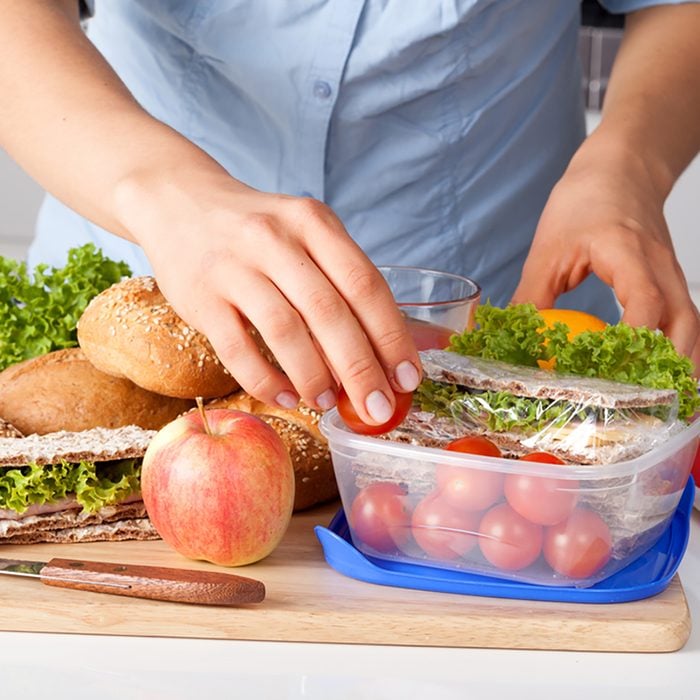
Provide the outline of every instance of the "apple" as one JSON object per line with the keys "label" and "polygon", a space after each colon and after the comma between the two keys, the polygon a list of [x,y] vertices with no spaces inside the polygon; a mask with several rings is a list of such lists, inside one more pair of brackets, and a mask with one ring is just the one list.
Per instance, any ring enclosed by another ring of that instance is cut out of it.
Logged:
{"label": "apple", "polygon": [[206,561],[225,566],[240,566],[263,559],[274,550],[287,530],[292,514],[294,498],[294,473],[288,450],[274,429],[255,416],[233,409],[204,410],[200,402],[200,410],[183,415],[163,427],[152,440],[144,456],[141,478],[142,496],[151,522],[164,541],[185,557]]}

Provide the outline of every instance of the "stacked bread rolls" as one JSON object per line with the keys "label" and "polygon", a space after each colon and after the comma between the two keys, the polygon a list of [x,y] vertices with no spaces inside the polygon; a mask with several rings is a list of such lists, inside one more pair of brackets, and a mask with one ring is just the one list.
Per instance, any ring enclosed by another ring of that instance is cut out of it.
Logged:
{"label": "stacked bread rolls", "polygon": [[[15,436],[136,425],[146,430],[157,430],[178,416],[192,409],[198,396],[207,399],[211,407],[225,407],[248,412],[258,416],[276,430],[289,450],[294,466],[296,478],[295,510],[301,510],[336,497],[338,493],[326,440],[318,429],[319,413],[303,405],[291,410],[264,404],[245,393],[219,360],[207,338],[182,320],[164,297],[153,277],[136,277],[122,280],[93,298],[79,320],[77,332],[80,347],[56,351],[9,367],[0,374],[0,415],[4,420],[0,427],[5,436]],[[274,358],[255,331],[251,330],[262,353],[274,363]]]}

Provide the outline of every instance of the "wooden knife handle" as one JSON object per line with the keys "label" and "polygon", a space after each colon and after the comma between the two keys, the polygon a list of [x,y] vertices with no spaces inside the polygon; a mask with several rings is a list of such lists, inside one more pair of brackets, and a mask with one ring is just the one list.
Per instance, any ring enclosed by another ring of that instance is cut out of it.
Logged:
{"label": "wooden knife handle", "polygon": [[261,581],[232,574],[184,569],[110,563],[53,558],[41,569],[40,576],[43,583],[53,586],[158,600],[211,605],[236,605],[261,602],[265,596],[265,587]]}

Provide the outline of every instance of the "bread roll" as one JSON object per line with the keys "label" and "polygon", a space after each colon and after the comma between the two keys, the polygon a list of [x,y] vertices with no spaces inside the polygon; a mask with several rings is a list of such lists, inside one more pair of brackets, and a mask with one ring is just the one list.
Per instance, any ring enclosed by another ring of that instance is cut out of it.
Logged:
{"label": "bread roll", "polygon": [[287,409],[263,403],[244,392],[239,392],[207,404],[206,408],[228,408],[244,411],[257,416],[271,426],[280,435],[290,454],[295,474],[295,494],[294,511],[303,510],[338,497],[338,490],[327,441],[320,431],[318,425],[321,414],[317,411],[301,404],[295,409]]}
{"label": "bread roll", "polygon": [[112,286],[92,299],[78,322],[78,341],[86,356],[94,366],[103,372],[119,377],[125,377],[144,389],[167,396],[191,399],[198,397],[208,398],[225,396],[238,388],[238,384],[220,362],[208,340],[200,333],[189,326],[177,315],[160,291],[154,278],[145,276],[127,279]]}
{"label": "bread roll", "polygon": [[134,424],[148,430],[156,430],[191,408],[193,401],[163,396],[144,390],[126,379],[114,377],[99,371],[90,363],[80,349],[73,348],[53,352],[11,366],[0,373],[0,415],[25,435],[50,433],[64,430],[77,432],[97,427],[115,428]]}

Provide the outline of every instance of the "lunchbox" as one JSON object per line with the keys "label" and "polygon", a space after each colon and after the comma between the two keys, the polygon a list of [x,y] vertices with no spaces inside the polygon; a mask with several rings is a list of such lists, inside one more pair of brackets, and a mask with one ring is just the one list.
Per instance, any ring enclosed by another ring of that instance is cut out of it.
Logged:
{"label": "lunchbox", "polygon": [[[323,415],[320,427],[328,442],[351,539],[356,549],[372,559],[479,575],[529,584],[589,588],[622,570],[653,547],[669,526],[688,481],[700,438],[700,421],[696,421],[650,451],[635,458],[611,464],[562,465],[474,455],[397,442],[351,432],[334,409]],[[492,490],[487,506],[458,509],[454,500],[445,502],[443,473],[460,475],[476,489]]]}

